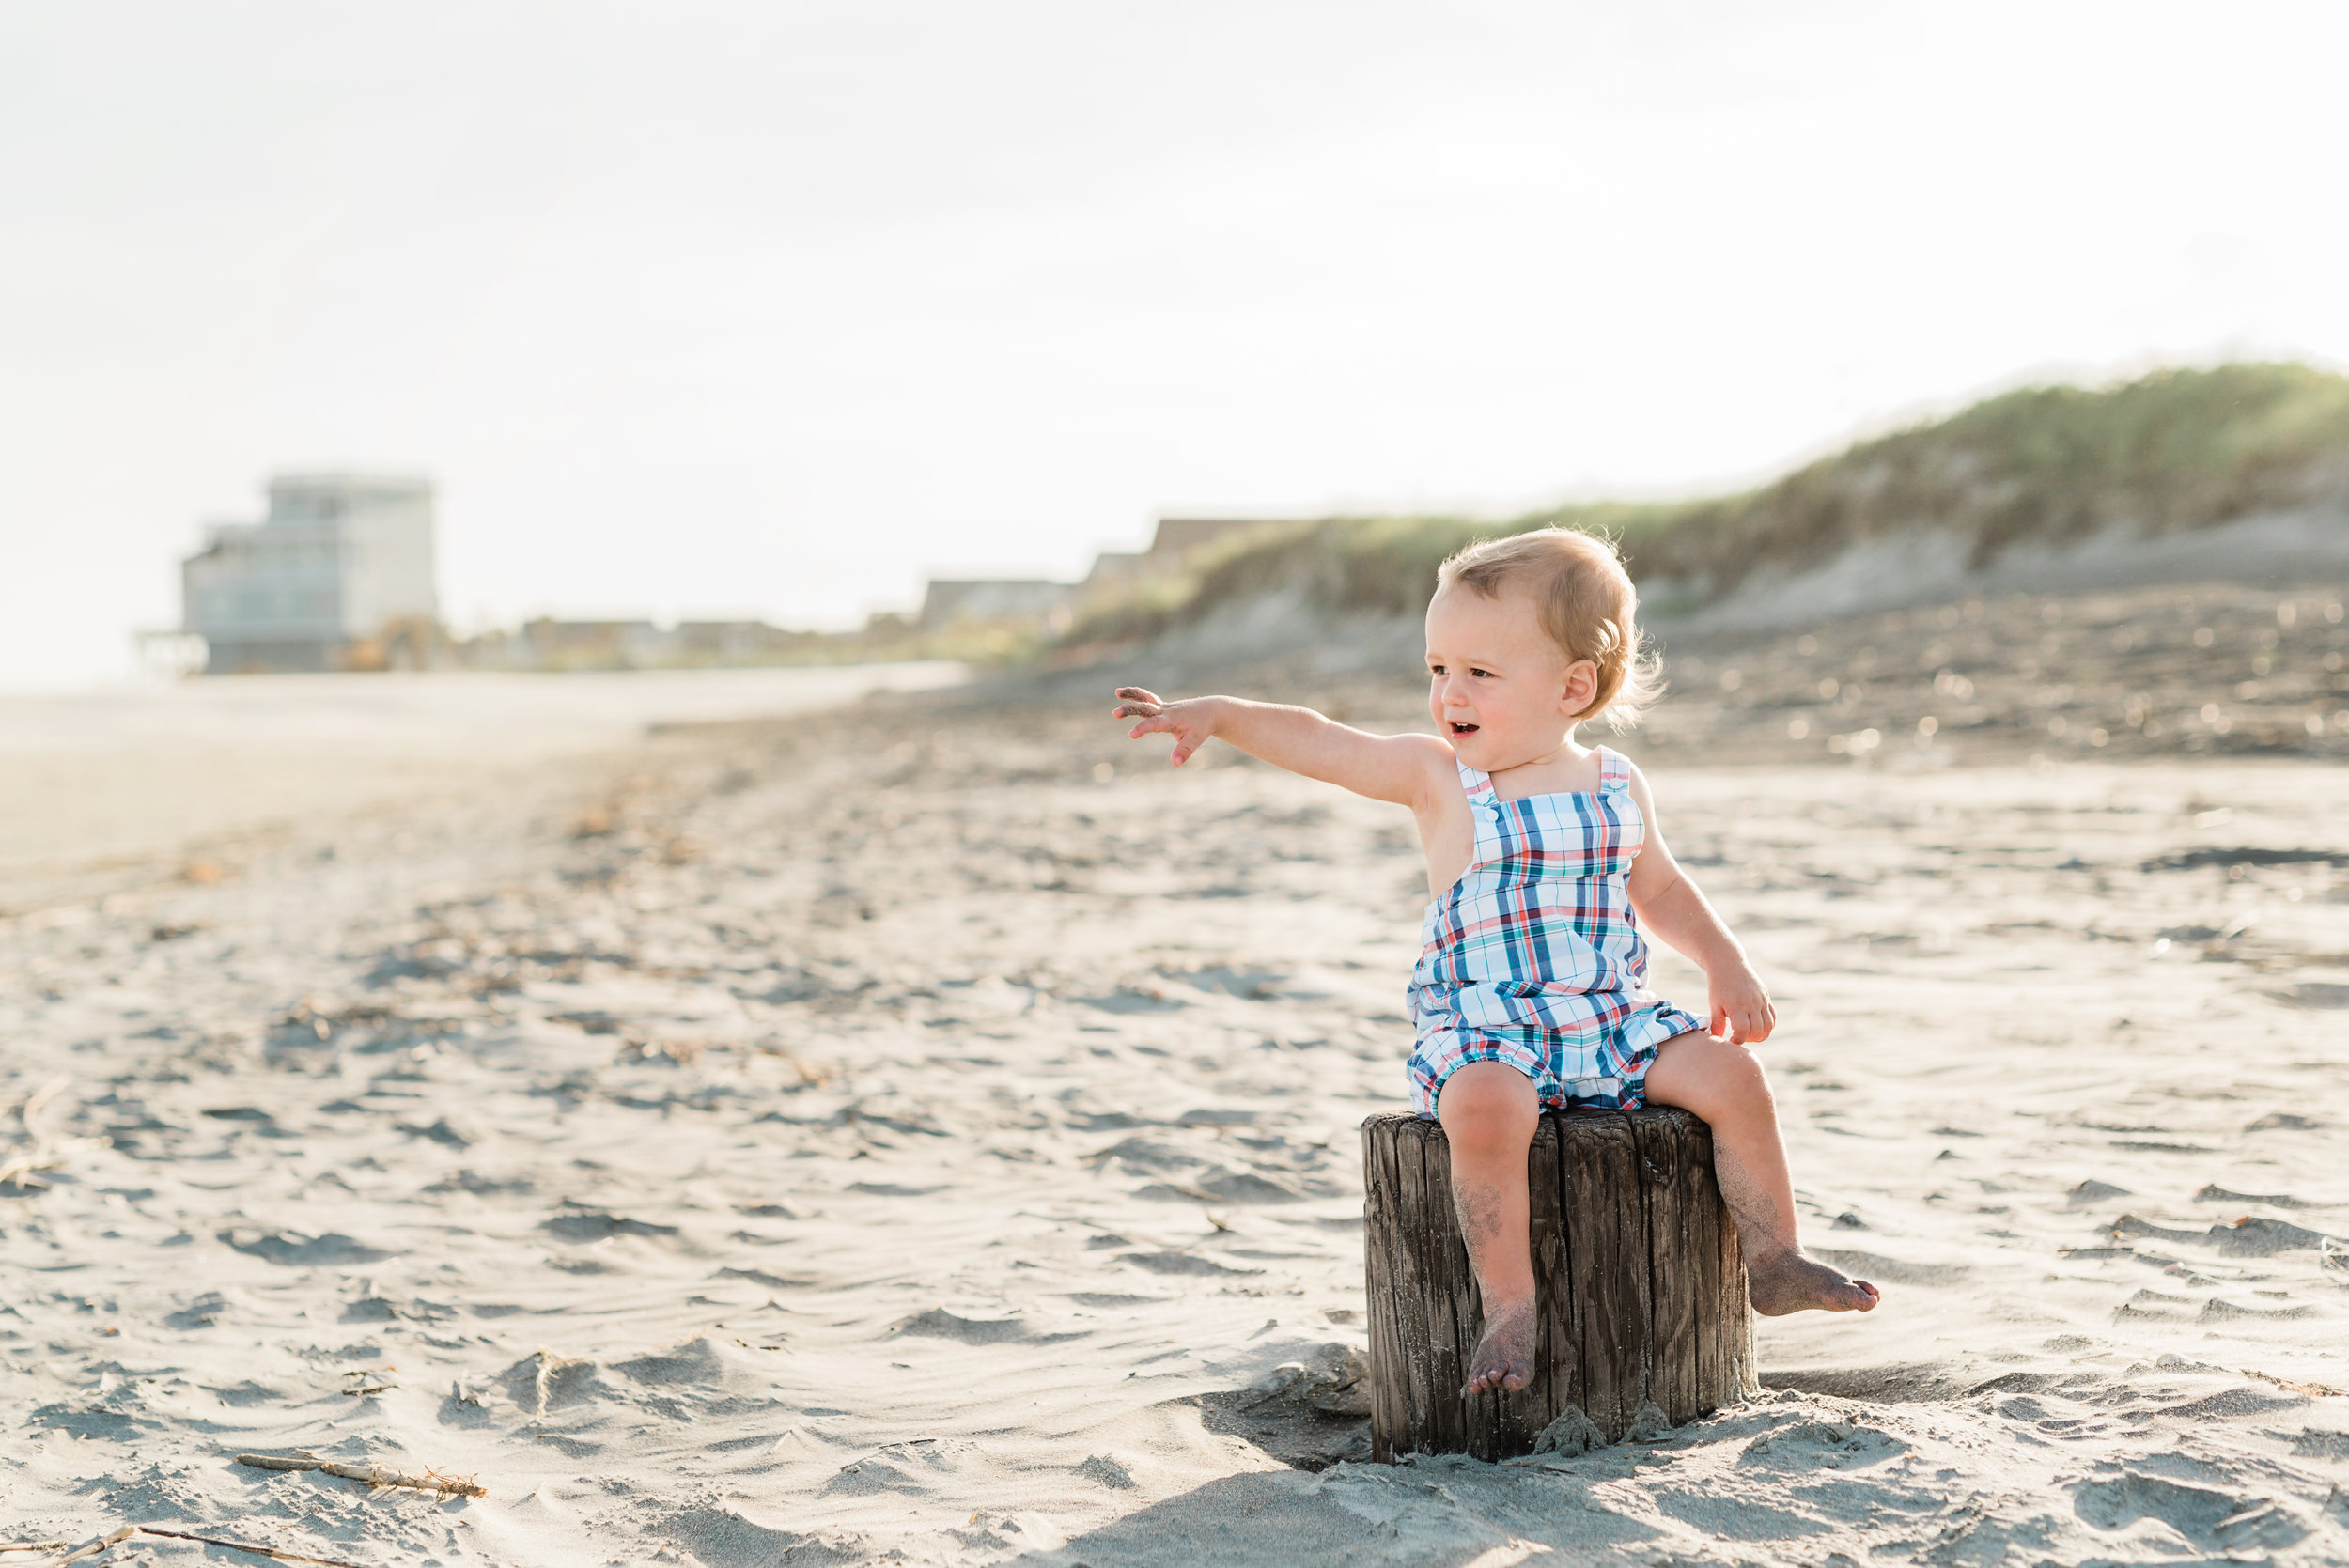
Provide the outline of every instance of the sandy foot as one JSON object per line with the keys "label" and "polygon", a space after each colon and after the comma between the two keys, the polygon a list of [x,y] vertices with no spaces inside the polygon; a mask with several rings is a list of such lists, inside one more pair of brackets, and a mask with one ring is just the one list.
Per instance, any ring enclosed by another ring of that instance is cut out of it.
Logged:
{"label": "sandy foot", "polygon": [[1486,1315],[1484,1330],[1471,1359],[1470,1373],[1463,1392],[1502,1389],[1511,1392],[1521,1391],[1532,1380],[1535,1332],[1534,1302],[1530,1297],[1521,1301],[1497,1304]]}
{"label": "sandy foot", "polygon": [[1869,1312],[1876,1306],[1880,1297],[1875,1286],[1802,1255],[1798,1250],[1791,1250],[1769,1259],[1748,1259],[1750,1298],[1755,1312],[1765,1316],[1779,1316],[1808,1310],[1837,1312]]}

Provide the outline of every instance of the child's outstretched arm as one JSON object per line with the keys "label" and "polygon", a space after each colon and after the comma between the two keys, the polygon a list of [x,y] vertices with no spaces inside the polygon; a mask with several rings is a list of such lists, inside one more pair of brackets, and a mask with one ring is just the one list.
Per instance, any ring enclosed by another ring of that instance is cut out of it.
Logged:
{"label": "child's outstretched arm", "polygon": [[1681,868],[1663,840],[1648,783],[1636,768],[1631,770],[1630,790],[1645,825],[1645,837],[1626,883],[1637,917],[1657,936],[1704,969],[1708,984],[1709,1032],[1735,1041],[1754,1044],[1767,1039],[1775,1028],[1775,1012],[1766,988],[1739,943],[1694,881]]}
{"label": "child's outstretched arm", "polygon": [[1219,738],[1277,767],[1381,800],[1418,808],[1431,798],[1430,783],[1453,778],[1455,768],[1452,748],[1435,737],[1418,734],[1383,737],[1350,728],[1310,709],[1213,695],[1167,703],[1143,688],[1120,687],[1114,717],[1138,719],[1130,737],[1163,732],[1175,737],[1171,761],[1179,767],[1209,738]]}

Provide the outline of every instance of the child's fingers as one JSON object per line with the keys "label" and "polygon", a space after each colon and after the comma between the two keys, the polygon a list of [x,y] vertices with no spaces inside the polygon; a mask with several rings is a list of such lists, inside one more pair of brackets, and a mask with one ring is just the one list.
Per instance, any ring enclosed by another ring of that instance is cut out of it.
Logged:
{"label": "child's fingers", "polygon": [[1112,693],[1120,699],[1146,704],[1155,706],[1165,706],[1160,698],[1147,690],[1136,687],[1120,687]]}
{"label": "child's fingers", "polygon": [[1726,1007],[1717,1004],[1711,1010],[1711,1015],[1706,1032],[1715,1038],[1728,1038],[1730,1025]]}
{"label": "child's fingers", "polygon": [[1129,738],[1140,738],[1146,735],[1161,733],[1174,735],[1177,739],[1170,760],[1177,767],[1194,753],[1206,737],[1162,714],[1146,717],[1129,730]]}

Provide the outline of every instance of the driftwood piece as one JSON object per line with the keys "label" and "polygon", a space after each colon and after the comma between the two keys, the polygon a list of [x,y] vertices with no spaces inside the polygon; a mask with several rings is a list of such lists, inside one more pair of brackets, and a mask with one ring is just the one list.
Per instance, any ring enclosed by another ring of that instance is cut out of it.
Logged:
{"label": "driftwood piece", "polygon": [[1610,1442],[1624,1440],[1649,1404],[1676,1425],[1755,1392],[1750,1315],[1742,1254],[1714,1178],[1710,1128],[1685,1110],[1653,1109],[1631,1112],[1581,1110],[1544,1115],[1529,1155],[1532,1259],[1540,1306],[1533,1382],[1520,1393],[1463,1394],[1468,1361],[1481,1328],[1481,1307],[1452,1199],[1449,1149],[1439,1125],[1407,1115],[1376,1115],[1363,1123],[1374,1457],[1384,1462],[1406,1452],[1467,1452],[1489,1461],[1529,1453],[1542,1431],[1570,1408],[1580,1409]]}
{"label": "driftwood piece", "polygon": [[306,1453],[292,1457],[248,1454],[236,1455],[237,1464],[276,1471],[317,1471],[381,1487],[402,1487],[466,1497],[487,1497],[487,1490],[471,1480],[428,1471],[418,1477],[370,1466],[359,1466],[323,1460]]}
{"label": "driftwood piece", "polygon": [[[113,1546],[140,1535],[198,1543],[278,1560],[321,1568],[365,1568],[346,1560],[321,1559],[286,1550],[147,1525],[125,1525],[108,1533],[97,1536],[63,1555],[40,1564],[37,1568],[64,1568],[74,1562],[93,1559]],[[0,1551],[58,1548],[67,1545],[62,1542],[0,1544]]]}
{"label": "driftwood piece", "polygon": [[110,1533],[95,1537],[42,1565],[42,1568],[62,1568],[66,1565],[96,1556],[136,1533],[137,1526],[124,1526]]}
{"label": "driftwood piece", "polygon": [[330,1560],[304,1555],[281,1548],[257,1545],[210,1536],[143,1525],[132,1527],[138,1534],[198,1543],[282,1561],[308,1565],[318,1568],[366,1568],[346,1560]]}

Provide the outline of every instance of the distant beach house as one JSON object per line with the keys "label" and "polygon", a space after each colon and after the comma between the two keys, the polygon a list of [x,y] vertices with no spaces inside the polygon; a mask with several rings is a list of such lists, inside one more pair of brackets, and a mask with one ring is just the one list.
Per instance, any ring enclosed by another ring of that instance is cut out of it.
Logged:
{"label": "distant beach house", "polygon": [[1158,522],[1150,547],[1144,551],[1104,551],[1097,555],[1090,573],[1079,586],[1080,597],[1092,598],[1179,573],[1190,557],[1204,547],[1227,536],[1255,532],[1272,526],[1257,520],[1230,519],[1161,518]]}
{"label": "distant beach house", "polygon": [[259,522],[212,525],[203,549],[182,564],[184,629],[207,643],[206,673],[300,672],[383,667],[407,630],[437,622],[431,486],[421,478],[332,474],[277,475],[267,485],[268,513]]}
{"label": "distant beach house", "polygon": [[1008,579],[929,579],[923,602],[915,623],[924,631],[941,630],[965,622],[1032,622],[1040,628],[1055,629],[1064,623],[1073,591],[1071,586],[1044,580]]}
{"label": "distant beach house", "polygon": [[1148,550],[1138,551],[1105,551],[1098,554],[1087,577],[1076,583],[1063,583],[1042,579],[931,579],[926,582],[924,602],[910,624],[921,632],[937,633],[963,625],[1020,626],[1050,635],[1066,630],[1078,608],[1156,580],[1176,578],[1192,556],[1204,547],[1228,536],[1261,531],[1268,525],[1256,520],[1160,518]]}
{"label": "distant beach house", "polygon": [[670,636],[650,619],[568,620],[541,617],[524,623],[521,634],[527,665],[539,668],[630,668],[656,663],[669,651]]}
{"label": "distant beach house", "polygon": [[1204,547],[1228,536],[1254,532],[1282,525],[1252,519],[1230,518],[1212,519],[1166,517],[1158,520],[1148,558],[1164,563],[1178,563]]}

